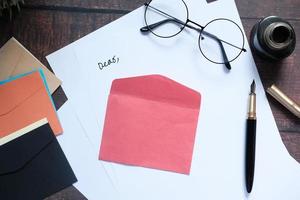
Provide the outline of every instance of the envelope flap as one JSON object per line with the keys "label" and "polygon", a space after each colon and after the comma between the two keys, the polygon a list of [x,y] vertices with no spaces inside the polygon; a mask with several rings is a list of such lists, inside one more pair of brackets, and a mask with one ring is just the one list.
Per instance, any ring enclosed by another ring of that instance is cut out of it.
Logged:
{"label": "envelope flap", "polygon": [[1,47],[0,52],[0,68],[1,66],[0,75],[0,80],[6,79],[6,78],[11,76],[11,75],[15,69],[19,60],[22,55],[22,51],[14,38],[11,38],[8,42]]}
{"label": "envelope flap", "polygon": [[44,85],[41,78],[39,71],[36,71],[24,77],[16,79],[16,80],[8,82],[1,84],[1,81],[0,84],[0,103],[6,106],[0,106],[0,116],[3,116],[11,111],[16,108],[29,98],[37,93]]}
{"label": "envelope flap", "polygon": [[146,75],[148,76],[143,76],[127,78],[117,79],[113,81],[111,89],[111,94],[116,95],[128,95],[149,100],[173,104],[184,107],[195,108],[199,108],[200,104],[200,100],[201,98],[200,93],[174,81],[166,77],[159,75]]}
{"label": "envelope flap", "polygon": [[9,174],[14,173],[23,168],[33,160],[40,152],[44,151],[47,147],[55,138],[55,137],[48,123],[47,123],[9,142],[1,146],[0,147],[0,176]]}

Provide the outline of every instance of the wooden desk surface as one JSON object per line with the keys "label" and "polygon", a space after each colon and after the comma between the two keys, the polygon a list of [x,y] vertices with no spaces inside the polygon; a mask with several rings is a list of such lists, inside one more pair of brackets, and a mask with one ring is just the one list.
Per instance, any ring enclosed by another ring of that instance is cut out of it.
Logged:
{"label": "wooden desk surface", "polygon": [[[0,46],[2,46],[9,38],[13,36],[18,40],[36,56],[40,60],[49,67],[47,62],[45,56],[55,51],[114,20],[142,5],[144,0],[70,0],[54,0],[50,1],[42,0],[25,0],[25,4],[19,14],[15,16],[12,22],[6,19],[0,18]],[[297,43],[295,52],[288,58],[280,62],[275,63],[267,62],[254,55],[259,72],[265,88],[274,83],[296,101],[300,103],[300,44],[300,4],[300,0],[284,0],[280,1],[268,0],[235,0],[247,35],[248,41],[251,28],[260,18],[271,15],[277,15],[287,20],[294,26],[297,36]],[[283,141],[291,155],[300,163],[300,120],[293,115],[272,98],[268,97],[279,130]],[[85,199],[74,187],[70,187],[46,199],[49,200],[59,199],[70,200],[80,200]],[[53,96],[55,103],[58,109],[65,102],[66,98],[62,90],[60,88]]]}

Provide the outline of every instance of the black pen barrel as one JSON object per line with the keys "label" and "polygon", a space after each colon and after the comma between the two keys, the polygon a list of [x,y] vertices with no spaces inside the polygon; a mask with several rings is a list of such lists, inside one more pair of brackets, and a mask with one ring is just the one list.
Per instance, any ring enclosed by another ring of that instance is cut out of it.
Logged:
{"label": "black pen barrel", "polygon": [[250,193],[252,189],[254,178],[255,159],[255,151],[256,133],[256,119],[247,119],[247,123],[246,140],[246,184],[247,192]]}

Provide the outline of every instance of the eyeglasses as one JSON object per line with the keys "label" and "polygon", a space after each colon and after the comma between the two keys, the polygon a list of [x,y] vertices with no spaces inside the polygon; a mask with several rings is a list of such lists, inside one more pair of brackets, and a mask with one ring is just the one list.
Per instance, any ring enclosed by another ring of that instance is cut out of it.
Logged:
{"label": "eyeglasses", "polygon": [[229,71],[231,68],[231,62],[241,55],[242,52],[246,52],[244,45],[245,41],[242,29],[232,20],[224,18],[218,18],[209,22],[204,26],[201,25],[189,19],[189,12],[186,3],[182,0],[151,0],[144,4],[146,8],[145,9],[144,18],[146,26],[139,29],[143,33],[148,33],[150,32],[156,36],[162,38],[170,38],[175,36],[182,32],[185,27],[199,32],[198,44],[200,51],[205,58],[211,62],[217,64],[224,64]]}

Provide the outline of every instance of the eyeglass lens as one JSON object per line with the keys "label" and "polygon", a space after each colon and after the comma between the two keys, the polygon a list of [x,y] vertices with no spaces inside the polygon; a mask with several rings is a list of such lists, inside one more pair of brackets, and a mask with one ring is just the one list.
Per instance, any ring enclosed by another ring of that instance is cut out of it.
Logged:
{"label": "eyeglass lens", "polygon": [[175,20],[179,20],[182,22],[186,23],[188,16],[188,12],[186,6],[184,2],[180,0],[154,0],[149,2],[149,5],[145,8],[147,9],[145,13],[145,21],[147,26],[154,24],[158,22],[162,22],[163,23],[159,26],[155,26],[154,28],[150,28],[150,31],[154,34],[159,37],[170,37],[174,36],[180,32],[181,32],[184,27],[184,24],[177,23]]}

